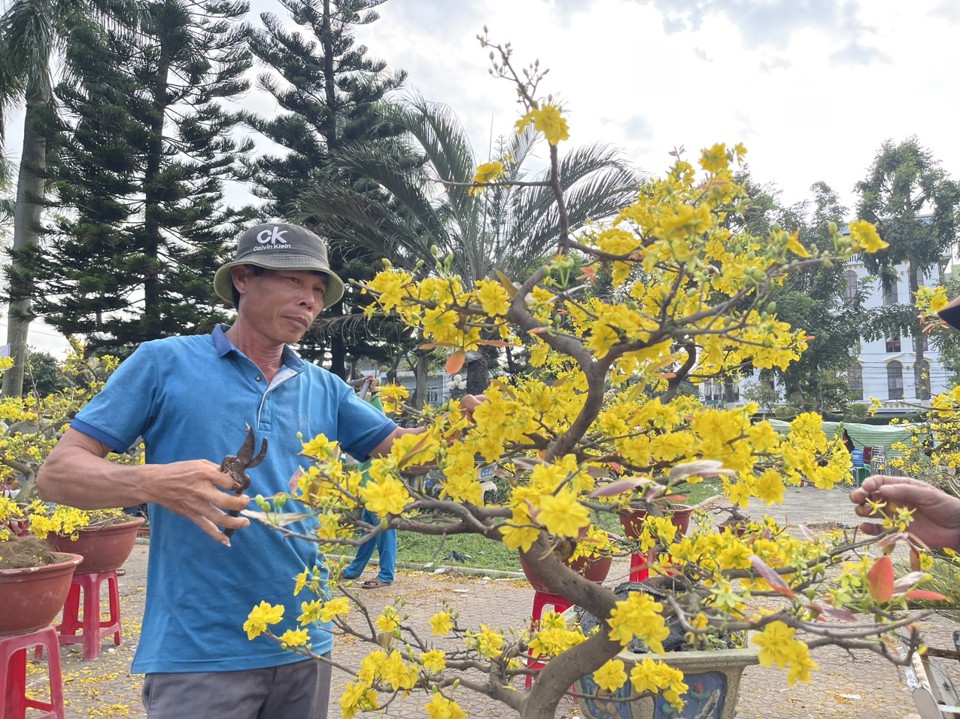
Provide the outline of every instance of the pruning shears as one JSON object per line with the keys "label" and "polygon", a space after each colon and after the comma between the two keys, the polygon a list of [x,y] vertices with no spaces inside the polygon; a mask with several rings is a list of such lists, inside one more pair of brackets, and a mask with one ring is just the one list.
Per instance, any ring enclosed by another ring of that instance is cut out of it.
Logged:
{"label": "pruning shears", "polygon": [[[258,454],[254,456],[256,441],[254,430],[248,426],[246,436],[236,456],[230,455],[224,457],[218,470],[231,476],[236,484],[234,492],[238,497],[250,486],[251,481],[245,470],[258,466],[263,460],[266,454],[268,446],[268,440],[264,438]],[[223,533],[229,538],[233,532],[233,528],[226,528]],[[229,515],[233,517],[239,516],[239,510],[230,510]]]}

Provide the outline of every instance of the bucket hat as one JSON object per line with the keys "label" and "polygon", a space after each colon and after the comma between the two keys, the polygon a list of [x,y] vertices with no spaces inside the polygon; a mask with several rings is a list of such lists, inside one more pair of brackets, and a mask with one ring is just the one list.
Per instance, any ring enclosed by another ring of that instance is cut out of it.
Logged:
{"label": "bucket hat", "polygon": [[232,281],[230,275],[231,268],[242,265],[252,265],[273,270],[316,271],[322,273],[328,278],[328,286],[323,298],[324,307],[330,307],[341,299],[344,293],[344,284],[340,277],[330,269],[326,245],[320,237],[303,227],[285,223],[266,223],[254,226],[244,231],[239,237],[235,259],[222,265],[217,271],[214,278],[214,288],[217,295],[228,302],[232,302]]}

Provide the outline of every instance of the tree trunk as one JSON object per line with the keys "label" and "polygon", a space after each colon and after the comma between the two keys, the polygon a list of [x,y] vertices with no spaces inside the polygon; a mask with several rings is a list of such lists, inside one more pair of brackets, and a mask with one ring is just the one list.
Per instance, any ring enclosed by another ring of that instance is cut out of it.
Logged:
{"label": "tree trunk", "polygon": [[426,402],[427,389],[429,372],[429,359],[426,353],[417,353],[416,376],[416,385],[414,406],[417,410],[422,409]]}
{"label": "tree trunk", "polygon": [[[915,325],[912,333],[915,354],[914,365],[914,379],[915,387],[914,394],[917,399],[929,399],[922,390],[925,384],[923,380],[921,370],[925,357],[923,343],[924,335],[922,322],[918,320]],[[917,269],[911,260],[908,264],[908,278],[909,296],[911,300],[916,297],[919,287],[918,274]],[[906,396],[904,392],[904,401]]]}
{"label": "tree trunk", "polygon": [[7,341],[15,365],[4,374],[2,392],[4,397],[21,397],[27,358],[27,340],[30,321],[34,318],[31,308],[30,292],[32,288],[32,279],[21,276],[25,269],[22,262],[15,253],[37,246],[39,240],[42,203],[45,194],[46,148],[46,139],[40,128],[40,118],[50,99],[50,87],[45,84],[27,98],[24,124],[23,141],[19,171],[14,221],[14,233],[13,248],[15,255],[11,263],[11,300],[8,312],[8,326]]}
{"label": "tree trunk", "polygon": [[467,353],[467,359],[466,368],[467,372],[465,389],[466,393],[476,395],[481,394],[488,388],[490,381],[490,376],[489,369],[490,363],[488,358],[483,351],[471,351]]}

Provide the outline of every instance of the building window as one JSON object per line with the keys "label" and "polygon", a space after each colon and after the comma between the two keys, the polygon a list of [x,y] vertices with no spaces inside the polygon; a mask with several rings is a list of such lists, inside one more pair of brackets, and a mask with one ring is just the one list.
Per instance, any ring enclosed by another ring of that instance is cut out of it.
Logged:
{"label": "building window", "polygon": [[427,390],[427,403],[434,406],[440,404],[441,400],[441,388],[434,386],[430,386]]}
{"label": "building window", "polygon": [[885,339],[886,352],[890,353],[897,352],[901,352],[901,337],[898,335]]}
{"label": "building window", "polygon": [[903,399],[903,379],[902,364],[898,361],[893,361],[887,363],[888,399],[893,400],[898,400]]}
{"label": "building window", "polygon": [[928,339],[927,335],[922,334],[914,338],[914,348],[917,353],[926,352],[929,350]]}
{"label": "building window", "polygon": [[919,268],[915,270],[916,282],[918,288],[924,287],[925,271]]}
{"label": "building window", "polygon": [[847,374],[848,392],[852,400],[863,400],[863,367],[859,364],[854,364],[848,369]]}
{"label": "building window", "polygon": [[845,287],[845,298],[852,301],[856,299],[858,287],[858,280],[856,272],[850,270],[845,273],[846,286]]}
{"label": "building window", "polygon": [[916,399],[927,400],[931,399],[930,378],[930,364],[925,360],[921,360],[915,364],[915,377]]}
{"label": "building window", "polygon": [[724,400],[729,403],[737,402],[740,398],[739,391],[739,384],[731,378],[724,379]]}
{"label": "building window", "polygon": [[898,298],[897,279],[895,279],[889,287],[884,287],[883,292],[883,305],[886,306],[898,304]]}

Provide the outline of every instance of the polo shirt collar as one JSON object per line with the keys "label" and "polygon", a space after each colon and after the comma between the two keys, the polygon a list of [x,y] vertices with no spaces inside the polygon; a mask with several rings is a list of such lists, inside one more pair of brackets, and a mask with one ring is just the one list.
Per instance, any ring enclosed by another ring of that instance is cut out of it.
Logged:
{"label": "polo shirt collar", "polygon": [[[218,324],[214,329],[212,335],[216,350],[221,359],[231,352],[239,352],[226,336],[225,333],[229,326]],[[297,372],[301,372],[304,366],[304,362],[289,345],[284,345],[281,358],[283,365],[292,369]]]}

